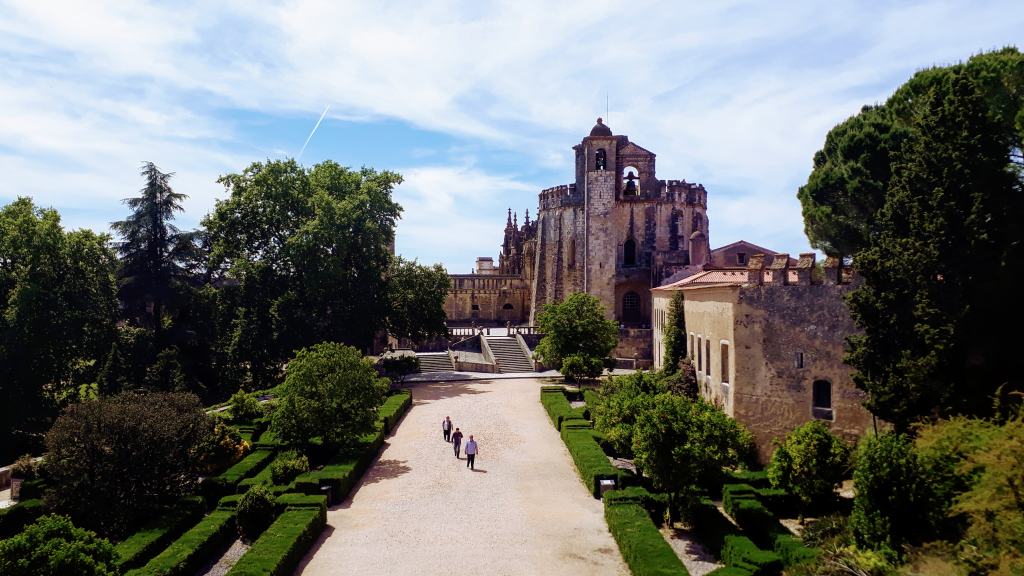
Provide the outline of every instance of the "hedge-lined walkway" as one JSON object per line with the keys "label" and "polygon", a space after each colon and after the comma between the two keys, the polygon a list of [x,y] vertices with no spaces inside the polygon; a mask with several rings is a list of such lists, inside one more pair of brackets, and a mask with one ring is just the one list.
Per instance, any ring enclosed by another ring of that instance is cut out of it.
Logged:
{"label": "hedge-lined walkway", "polygon": [[[387,444],[378,462],[367,472],[353,497],[328,511],[328,526],[298,570],[303,575],[353,574],[482,575],[629,575],[606,525],[602,503],[591,496],[579,480],[563,443],[537,400],[540,381],[530,379],[425,384],[413,389],[414,405]],[[467,436],[474,433],[481,446],[475,473],[465,468],[465,460],[456,461],[450,447],[441,438],[440,421],[448,414]]]}

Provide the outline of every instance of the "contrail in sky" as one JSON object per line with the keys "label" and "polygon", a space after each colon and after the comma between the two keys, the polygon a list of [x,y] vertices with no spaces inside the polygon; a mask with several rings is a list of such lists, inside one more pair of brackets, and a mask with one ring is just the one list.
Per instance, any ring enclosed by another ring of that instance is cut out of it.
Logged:
{"label": "contrail in sky", "polygon": [[298,155],[297,160],[300,160],[303,154],[311,139],[320,125],[329,110],[330,106],[331,105],[327,105],[307,138]]}

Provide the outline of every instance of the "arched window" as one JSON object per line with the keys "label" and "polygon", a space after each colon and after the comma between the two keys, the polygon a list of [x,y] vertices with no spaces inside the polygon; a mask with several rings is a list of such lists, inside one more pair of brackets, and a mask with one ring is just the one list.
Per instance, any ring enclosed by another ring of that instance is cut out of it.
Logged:
{"label": "arched window", "polygon": [[607,163],[606,152],[604,148],[600,148],[596,150],[595,161],[595,169],[599,171],[603,171],[607,169]]}
{"label": "arched window", "polygon": [[624,170],[622,194],[624,196],[638,196],[640,192],[639,187],[639,170],[633,166],[627,166]]}
{"label": "arched window", "polygon": [[815,380],[812,386],[812,414],[815,418],[827,420],[834,420],[832,405],[832,384],[826,380]]}
{"label": "arched window", "polygon": [[641,317],[640,302],[640,296],[635,292],[630,291],[625,294],[622,301],[623,320],[627,322],[639,322]]}
{"label": "arched window", "polygon": [[513,310],[513,305],[509,303],[507,303],[503,305],[502,309],[505,310]]}
{"label": "arched window", "polygon": [[623,266],[636,266],[636,242],[631,238],[626,240],[623,246]]}

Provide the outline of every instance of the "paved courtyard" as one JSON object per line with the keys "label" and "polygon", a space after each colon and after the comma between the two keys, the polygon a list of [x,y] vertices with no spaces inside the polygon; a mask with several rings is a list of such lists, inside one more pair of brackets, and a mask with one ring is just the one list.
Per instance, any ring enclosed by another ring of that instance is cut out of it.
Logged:
{"label": "paved courtyard", "polygon": [[[424,383],[413,388],[414,404],[371,469],[349,499],[328,511],[328,526],[300,566],[299,573],[306,575],[513,575],[560,576],[565,574],[624,575],[629,573],[604,522],[602,502],[591,497],[578,478],[567,451],[540,404],[538,379]],[[456,460],[449,444],[442,440],[440,423],[446,415],[467,435],[473,434],[481,446],[474,473],[465,467],[465,460]]]}

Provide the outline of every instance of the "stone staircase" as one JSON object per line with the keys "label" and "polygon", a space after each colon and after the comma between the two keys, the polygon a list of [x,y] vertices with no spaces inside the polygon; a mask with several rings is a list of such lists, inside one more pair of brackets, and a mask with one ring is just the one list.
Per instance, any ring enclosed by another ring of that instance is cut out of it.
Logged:
{"label": "stone staircase", "polygon": [[439,372],[454,372],[454,366],[447,352],[439,353],[418,353],[417,356],[419,359],[421,373]]}
{"label": "stone staircase", "polygon": [[517,342],[515,338],[506,336],[489,336],[485,339],[500,367],[500,372],[505,373],[528,372],[534,372],[535,368],[530,360],[525,354]]}

